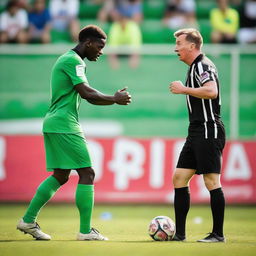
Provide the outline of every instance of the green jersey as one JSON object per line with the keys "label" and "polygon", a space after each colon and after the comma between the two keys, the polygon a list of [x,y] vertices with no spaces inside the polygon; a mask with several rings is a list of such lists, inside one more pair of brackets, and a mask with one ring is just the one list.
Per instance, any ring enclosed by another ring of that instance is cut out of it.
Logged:
{"label": "green jersey", "polygon": [[45,117],[43,125],[43,132],[48,133],[78,133],[83,131],[78,121],[78,112],[81,100],[79,93],[74,89],[74,86],[81,83],[85,83],[88,84],[85,74],[85,63],[77,53],[71,50],[59,57],[54,66],[52,70],[51,79],[51,105]]}

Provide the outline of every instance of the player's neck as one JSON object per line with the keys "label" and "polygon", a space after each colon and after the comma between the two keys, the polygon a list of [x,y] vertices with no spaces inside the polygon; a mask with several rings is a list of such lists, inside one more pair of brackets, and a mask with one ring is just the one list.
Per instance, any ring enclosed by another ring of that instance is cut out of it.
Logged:
{"label": "player's neck", "polygon": [[82,53],[81,48],[80,49],[79,45],[78,45],[71,50],[75,51],[83,60],[85,58]]}
{"label": "player's neck", "polygon": [[193,52],[193,55],[192,53],[186,61],[186,64],[190,66],[191,66],[191,65],[195,60],[201,53],[201,51],[195,51],[197,52]]}

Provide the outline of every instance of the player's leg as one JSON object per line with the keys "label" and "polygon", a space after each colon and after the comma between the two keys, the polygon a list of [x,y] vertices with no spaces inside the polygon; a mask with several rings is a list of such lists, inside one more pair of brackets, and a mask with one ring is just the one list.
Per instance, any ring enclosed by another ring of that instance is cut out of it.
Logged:
{"label": "player's leg", "polygon": [[185,228],[186,226],[186,219],[190,206],[189,182],[195,173],[195,169],[190,169],[176,168],[176,169],[173,176],[173,182],[175,194],[174,197],[175,219],[176,225],[176,233],[174,241],[175,240],[181,240],[179,241],[185,240],[186,236]]}
{"label": "player's leg", "polygon": [[186,237],[186,233],[185,229],[186,225],[186,219],[190,206],[189,182],[192,177],[195,173],[196,166],[196,162],[193,150],[192,138],[188,136],[180,154],[176,168],[173,177],[174,193],[175,191],[174,200],[175,217],[176,227],[176,231],[175,240],[184,241]]}
{"label": "player's leg", "polygon": [[55,169],[53,175],[45,179],[39,186],[26,211],[24,217],[18,222],[17,228],[22,231],[30,234],[37,239],[42,240],[50,240],[51,238],[50,236],[42,232],[36,221],[38,215],[43,206],[49,201],[60,187],[62,185],[68,181],[69,173],[70,175],[70,170],[65,170]]}
{"label": "player's leg", "polygon": [[203,174],[204,182],[206,187],[210,193],[210,201],[213,220],[213,228],[211,233],[203,239],[197,241],[202,242],[225,242],[225,239],[223,235],[223,228],[225,205],[225,200],[223,192],[221,187],[220,178],[222,153],[225,143],[225,135],[219,130],[219,139],[210,139],[206,140],[198,141],[198,152],[197,156],[198,160],[198,169],[199,173]]}
{"label": "player's leg", "polygon": [[79,181],[77,186],[76,195],[76,204],[78,208],[80,216],[80,231],[78,234],[77,239],[80,240],[107,240],[107,238],[103,236],[96,230],[92,228],[91,227],[91,221],[92,213],[94,205],[94,187],[93,183],[95,174],[93,169],[90,167],[87,167],[83,168],[77,169],[77,172],[79,176]]}
{"label": "player's leg", "polygon": [[94,170],[90,167],[86,167],[88,168],[82,168],[77,170],[77,172],[79,176],[79,180],[76,191],[76,204],[78,208],[80,215],[80,232],[86,234],[90,232],[91,228],[91,219],[94,203],[94,187],[93,183],[94,177]]}
{"label": "player's leg", "polygon": [[61,185],[65,184],[68,180],[70,172],[70,170],[65,170],[55,169],[53,175],[49,177],[42,182],[37,189],[36,193],[31,201],[29,206],[23,218],[23,220],[27,223],[31,223],[35,222],[39,212],[44,205],[49,201],[60,187]]}
{"label": "player's leg", "polygon": [[223,233],[224,214],[225,208],[225,200],[220,181],[220,174],[216,173],[209,173],[203,175],[206,188],[207,188],[210,193],[210,201],[212,214],[213,222],[213,226],[212,231],[209,236],[201,240],[198,241],[201,242],[224,242],[225,240]]}

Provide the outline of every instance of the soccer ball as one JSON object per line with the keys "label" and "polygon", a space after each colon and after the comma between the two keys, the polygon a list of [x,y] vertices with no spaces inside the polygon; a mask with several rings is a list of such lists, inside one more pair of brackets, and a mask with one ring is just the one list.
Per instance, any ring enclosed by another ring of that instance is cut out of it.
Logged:
{"label": "soccer ball", "polygon": [[148,232],[151,237],[152,238],[157,241],[171,241],[173,238],[175,234],[175,224],[173,221],[173,220],[166,216],[158,216],[154,218],[153,218],[149,226]]}

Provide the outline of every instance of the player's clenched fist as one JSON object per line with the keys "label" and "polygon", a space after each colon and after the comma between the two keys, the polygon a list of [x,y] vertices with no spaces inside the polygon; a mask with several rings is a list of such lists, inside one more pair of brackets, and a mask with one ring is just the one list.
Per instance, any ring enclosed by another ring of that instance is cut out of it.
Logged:
{"label": "player's clenched fist", "polygon": [[171,81],[169,88],[171,93],[176,94],[185,94],[185,90],[186,88],[181,81],[173,81],[172,83]]}
{"label": "player's clenched fist", "polygon": [[127,105],[131,103],[131,96],[127,90],[126,92],[127,88],[128,87],[126,87],[122,89],[117,91],[114,96],[115,102],[120,105]]}

